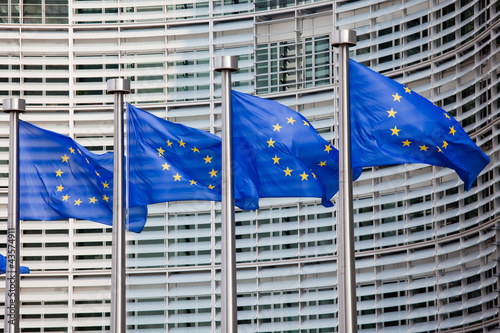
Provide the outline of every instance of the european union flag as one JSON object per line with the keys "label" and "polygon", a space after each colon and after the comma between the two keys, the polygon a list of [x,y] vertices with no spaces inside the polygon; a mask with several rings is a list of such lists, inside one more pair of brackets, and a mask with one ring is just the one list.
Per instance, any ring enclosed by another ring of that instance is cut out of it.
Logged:
{"label": "european union flag", "polygon": [[127,103],[128,150],[130,174],[130,181],[133,185],[130,189],[130,200],[132,205],[144,205],[161,202],[189,200],[221,200],[221,138],[207,132],[164,120],[152,114],[137,108]]}
{"label": "european union flag", "polygon": [[469,190],[482,169],[491,161],[474,143],[456,120],[445,111],[410,89],[350,59],[350,88],[352,163],[353,167],[379,166],[406,163],[422,163],[450,168],[455,170],[464,183],[466,189]]}
{"label": "european union flag", "polygon": [[[338,150],[320,136],[307,119],[297,112],[274,101],[232,91],[233,131],[233,144],[235,163],[235,175],[244,174],[252,194],[256,197],[321,197],[323,206],[332,206],[331,199],[338,190],[339,182]],[[353,179],[359,177],[361,168],[353,171]]]}
{"label": "european union flag", "polygon": [[[207,132],[165,120],[131,105],[127,103],[128,119],[128,146],[130,178],[130,197],[131,205],[144,205],[162,202],[190,200],[202,200],[221,201],[221,138],[217,136]],[[235,204],[240,208],[249,210],[258,208],[258,199],[248,198],[249,192],[246,175],[235,175]]]}
{"label": "european union flag", "polygon": [[[0,274],[5,274],[7,269],[7,258],[4,256],[0,254]],[[30,269],[28,267],[24,266],[20,266],[20,273],[22,274],[26,274],[30,273]]]}
{"label": "european union flag", "polygon": [[[112,225],[113,175],[113,153],[109,152],[101,155],[94,154],[67,136],[42,129],[26,122],[20,120],[19,127],[20,220],[55,220],[67,218],[82,219]],[[147,207],[134,207],[129,210],[129,222],[126,229],[136,232],[141,232],[146,221]]]}
{"label": "european union flag", "polygon": [[[308,121],[298,113],[278,103],[232,91],[233,126],[233,156],[235,195],[235,204],[242,209],[250,210],[258,208],[258,199],[266,197],[320,197],[324,205],[331,206],[330,198],[338,191],[338,151],[334,148],[316,132]],[[131,188],[131,205],[144,205],[159,202],[185,200],[221,200],[221,140],[218,136],[196,129],[164,120],[128,104],[128,124]]]}

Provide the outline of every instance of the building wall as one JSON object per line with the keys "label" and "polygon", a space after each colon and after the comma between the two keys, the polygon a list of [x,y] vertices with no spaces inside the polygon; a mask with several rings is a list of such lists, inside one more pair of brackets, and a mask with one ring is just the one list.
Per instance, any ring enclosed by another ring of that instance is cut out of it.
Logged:
{"label": "building wall", "polygon": [[[454,115],[492,161],[467,193],[455,173],[448,169],[417,164],[365,169],[354,187],[358,320],[361,332],[489,332],[499,327],[498,298],[498,255],[500,203],[500,3],[492,0],[287,1],[127,1],[2,0],[0,8],[0,98],[25,97],[29,109],[21,118],[37,125],[72,137],[96,153],[113,149],[112,96],[106,94],[106,79],[122,76],[132,80],[132,92],[125,100],[161,117],[218,134],[220,130],[220,75],[213,72],[213,58],[220,55],[239,55],[239,71],[233,74],[234,89],[276,100],[304,114],[324,138],[336,145],[337,107],[337,55],[330,45],[330,32],[337,28],[357,30],[358,42],[350,54],[356,60],[410,87]],[[337,278],[336,211],[312,199],[262,199],[259,211],[236,211],[238,277],[238,319],[240,332],[336,332],[337,320]],[[220,332],[220,204],[212,202],[174,202],[149,206],[148,222],[142,234],[127,233],[128,299],[128,332]],[[111,229],[100,224],[72,219],[52,222],[26,221],[21,222],[21,262],[33,270],[21,280],[21,332],[101,332],[109,330]],[[0,113],[0,230],[6,230],[8,179],[8,116]],[[0,246],[5,247],[6,231],[0,234]]]}

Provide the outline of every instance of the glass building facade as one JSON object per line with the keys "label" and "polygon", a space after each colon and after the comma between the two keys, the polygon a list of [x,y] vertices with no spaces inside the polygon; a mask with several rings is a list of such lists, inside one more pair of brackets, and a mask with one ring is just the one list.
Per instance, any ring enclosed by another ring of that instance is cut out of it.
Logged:
{"label": "glass building facade", "polygon": [[[220,74],[214,72],[214,56],[238,55],[240,70],[232,75],[234,89],[278,101],[302,113],[326,140],[337,146],[338,74],[336,50],[330,46],[333,29],[355,29],[359,44],[351,49],[352,58],[406,85],[452,114],[491,160],[470,191],[465,191],[455,172],[449,169],[418,164],[366,168],[354,188],[358,322],[360,332],[499,332],[498,246],[500,233],[500,2],[493,0],[419,0],[305,1],[193,0],[0,0],[0,98],[25,97],[29,109],[20,119],[69,136],[97,153],[113,150],[113,97],[106,94],[106,80],[122,76],[131,80],[132,90],[125,100],[165,119],[220,134]],[[337,284],[336,209],[321,207],[319,200],[299,198],[262,199],[258,211],[236,211],[238,302],[239,332],[336,333],[338,321]],[[141,234],[127,233],[127,322],[128,332],[220,332],[220,202],[167,202],[150,206],[147,225]],[[110,323],[111,227],[91,222],[71,219],[51,222],[21,221],[21,261],[33,271],[21,280],[21,332],[106,332]],[[0,114],[0,247],[5,248],[8,186],[8,114]],[[6,285],[0,280],[0,293]]]}

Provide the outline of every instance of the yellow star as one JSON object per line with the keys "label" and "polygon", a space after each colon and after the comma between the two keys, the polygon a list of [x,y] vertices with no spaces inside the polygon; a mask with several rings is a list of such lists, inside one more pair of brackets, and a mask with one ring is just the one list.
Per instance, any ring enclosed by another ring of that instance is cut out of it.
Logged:
{"label": "yellow star", "polygon": [[326,161],[319,161],[321,162],[317,165],[321,166],[319,167],[326,166]]}
{"label": "yellow star", "polygon": [[274,162],[273,164],[279,164],[280,157],[279,159],[277,156],[276,154],[274,158],[272,158]]}
{"label": "yellow star", "polygon": [[411,143],[407,138],[407,140],[402,142],[403,144],[403,146],[410,146],[410,142]]}
{"label": "yellow star", "polygon": [[190,180],[190,185],[196,185],[197,184],[195,180]]}
{"label": "yellow star", "polygon": [[418,146],[420,147],[420,151],[427,151],[428,147],[426,145],[425,147],[425,143],[423,146]]}
{"label": "yellow star", "polygon": [[450,116],[445,112],[444,114],[447,119],[450,119]]}
{"label": "yellow star", "polygon": [[107,203],[109,201],[109,197],[108,197],[105,195],[103,195],[103,201],[104,199]]}
{"label": "yellow star", "polygon": [[331,144],[327,144],[329,145],[325,145],[325,149],[324,152],[325,150],[328,154],[332,149]]}
{"label": "yellow star", "polygon": [[109,185],[107,181],[103,182],[102,181],[103,187],[104,188],[109,188]]}
{"label": "yellow star", "polygon": [[82,155],[81,151],[78,149],[76,150],[78,151],[80,155]]}
{"label": "yellow star", "polygon": [[158,150],[158,154],[159,156],[163,156],[164,155],[164,151],[161,147],[156,150]]}
{"label": "yellow star", "polygon": [[198,152],[199,153],[200,152],[197,147],[195,147],[191,149],[193,152]]}
{"label": "yellow star", "polygon": [[208,173],[212,176],[210,177],[217,177],[217,172],[219,172],[213,169],[212,170],[212,171]]}
{"label": "yellow star", "polygon": [[64,188],[62,185],[61,183],[61,185],[57,187],[57,192],[62,192],[62,191]]}
{"label": "yellow star", "polygon": [[305,120],[304,121],[304,125],[308,127],[310,127],[309,123]]}
{"label": "yellow star", "polygon": [[85,158],[87,163],[90,164],[90,163],[88,159],[89,158]]}
{"label": "yellow star", "polygon": [[97,200],[95,197],[95,196],[91,198],[89,198],[90,202],[88,202],[94,204],[98,201]]}
{"label": "yellow star", "polygon": [[406,93],[407,93],[411,94],[411,90],[407,87],[404,87]]}
{"label": "yellow star", "polygon": [[72,154],[76,153],[75,152],[75,151],[71,146],[69,149]]}
{"label": "yellow star", "polygon": [[180,179],[182,176],[177,173],[176,175],[173,175],[174,179],[174,181],[180,181]]}
{"label": "yellow star", "polygon": [[386,111],[390,114],[389,115],[388,117],[392,117],[395,118],[395,115],[397,112],[393,110],[393,109],[392,107],[390,111]]}
{"label": "yellow star", "polygon": [[[316,179],[316,175],[312,172],[311,172],[314,178]],[[311,171],[312,171],[312,170],[311,169]]]}
{"label": "yellow star", "polygon": [[449,144],[445,141],[443,141],[443,148],[445,148],[446,149],[448,145]]}
{"label": "yellow star", "polygon": [[209,189],[213,189],[216,187],[210,184],[208,187]]}
{"label": "yellow star", "polygon": [[95,172],[98,177],[100,177],[100,175],[96,170]]}
{"label": "yellow star", "polygon": [[172,141],[171,143],[168,139],[166,142],[168,146],[168,147],[172,147]]}
{"label": "yellow star", "polygon": [[68,200],[70,196],[68,195],[66,195],[62,197],[63,199],[61,200],[66,201]]}
{"label": "yellow star", "polygon": [[400,102],[400,100],[402,97],[403,96],[399,96],[397,92],[396,95],[391,95],[394,97],[394,101],[396,101]]}
{"label": "yellow star", "polygon": [[277,125],[273,125],[274,128],[273,131],[277,131],[280,132],[280,129],[283,127],[279,125],[279,123],[275,124]]}
{"label": "yellow star", "polygon": [[452,134],[454,137],[454,135],[456,132],[455,128],[454,130],[454,125],[453,127],[450,127],[450,131],[449,134]]}
{"label": "yellow star", "polygon": [[56,171],[56,177],[61,177],[61,176],[64,172],[63,173],[60,169]]}
{"label": "yellow star", "polygon": [[277,141],[273,141],[272,138],[268,141],[266,142],[270,145],[267,147],[274,147],[274,143]]}
{"label": "yellow star", "polygon": [[209,163],[213,163],[211,161],[213,157],[209,157],[208,154],[206,158],[204,158],[205,162],[205,164]]}
{"label": "yellow star", "polygon": [[303,174],[299,175],[303,178],[300,180],[304,181],[302,180],[309,180],[307,179],[308,175],[309,174],[304,173],[306,172],[304,170]]}
{"label": "yellow star", "polygon": [[162,165],[164,171],[165,170],[169,170],[169,167],[172,165],[169,165],[166,161],[166,163]]}
{"label": "yellow star", "polygon": [[291,123],[293,126],[295,121],[293,118],[294,117],[287,118],[288,122],[286,123]]}
{"label": "yellow star", "polygon": [[61,155],[62,161],[63,162],[69,163],[68,162],[69,157],[65,154],[66,155],[62,156]]}
{"label": "yellow star", "polygon": [[185,142],[183,142],[182,138],[179,142],[179,144],[181,147],[185,147]]}
{"label": "yellow star", "polygon": [[282,170],[285,172],[285,176],[291,176],[291,172],[294,170],[290,170],[288,166],[286,170]]}
{"label": "yellow star", "polygon": [[398,136],[399,131],[402,131],[396,128],[398,127],[396,126],[395,125],[394,129],[391,129],[392,133],[391,136],[393,135],[397,135]]}
{"label": "yellow star", "polygon": [[83,202],[79,199],[77,201],[76,199],[74,205],[76,205],[81,206],[79,205]]}
{"label": "yellow star", "polygon": [[438,150],[438,152],[442,152],[441,148],[438,146],[436,146]]}

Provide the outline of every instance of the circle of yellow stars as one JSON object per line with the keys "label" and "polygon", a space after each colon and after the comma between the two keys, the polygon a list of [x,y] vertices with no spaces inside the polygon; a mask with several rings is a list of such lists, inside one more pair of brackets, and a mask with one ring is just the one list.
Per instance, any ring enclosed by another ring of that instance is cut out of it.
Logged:
{"label": "circle of yellow stars", "polygon": [[[183,139],[177,141],[176,145],[175,140],[171,141],[172,140],[168,139],[164,142],[166,142],[167,148],[174,148],[174,145],[181,148],[187,148],[186,143]],[[178,172],[174,173],[176,174],[172,174],[173,182],[183,182],[184,176]],[[166,150],[161,147],[157,148],[158,157],[168,158],[165,156]],[[205,164],[212,164],[213,157],[207,154],[206,157],[201,157]],[[166,161],[161,165],[163,171],[172,171],[169,169],[173,166]],[[193,179],[188,179],[184,181],[188,182],[190,186],[195,186],[199,184],[199,180]],[[216,178],[218,177],[217,173],[220,171],[213,169],[209,172],[210,178]],[[201,154],[200,149],[195,146],[189,150],[193,153],[197,153]],[[206,187],[211,190],[215,189],[217,187],[210,183]]]}
{"label": "circle of yellow stars", "polygon": [[[76,153],[83,156],[82,152],[78,149],[74,149],[73,147],[69,147],[70,157],[66,154],[60,156],[61,160],[61,163],[69,164],[69,161],[72,154],[76,155]],[[61,178],[61,183],[63,178],[64,170],[63,172],[60,167],[59,169],[55,171],[55,178]],[[70,202],[70,195],[66,193],[60,198],[64,202]],[[79,199],[73,200],[73,206],[80,206],[83,202],[81,198],[77,198]],[[62,183],[58,186],[56,186],[56,193],[61,192],[62,195],[63,191],[65,188]],[[88,198],[90,204],[95,204],[100,201],[94,196]],[[108,181],[101,181],[102,189],[108,188],[109,190],[109,185]],[[109,203],[109,197],[103,194],[102,200]],[[96,176],[100,178],[100,175],[95,169]],[[85,157],[86,162],[90,165],[90,161]]]}
{"label": "circle of yellow stars", "polygon": [[[310,175],[304,171],[299,176],[301,177],[301,181],[307,181],[310,179],[308,178],[311,174],[314,178],[316,178],[315,174],[311,171]],[[294,170],[287,166],[286,169],[282,169],[284,177],[291,177]],[[272,136],[266,143],[268,144],[268,148],[275,148],[276,139],[275,141]],[[280,165],[281,158],[274,154],[274,157],[271,157],[272,161],[274,166],[276,164]],[[273,129],[273,132],[279,132],[284,127],[277,123],[272,125]],[[287,120],[286,124],[295,125],[296,119],[292,116],[288,117],[285,117]],[[324,144],[324,151],[328,154],[334,149],[330,144]],[[325,161],[321,161],[317,165],[321,167],[326,166],[326,159]],[[309,121],[303,120],[303,126],[310,127]]]}
{"label": "circle of yellow stars", "polygon": [[[443,140],[442,146],[436,146],[438,152],[443,152],[442,148],[446,150],[449,144],[447,141]],[[388,114],[388,118],[392,118],[396,119],[396,114],[399,113],[393,109],[386,111]],[[399,137],[399,132],[401,132],[401,129],[398,129],[395,125],[394,128],[390,128],[391,136],[395,135]],[[401,102],[401,99],[403,99],[403,96],[401,96],[397,93],[391,96],[394,98],[393,102]],[[427,152],[431,148],[424,144],[419,146],[419,151]],[[405,141],[401,141],[404,147],[410,147],[413,142],[406,139]],[[448,134],[455,135],[456,131],[452,125]],[[405,93],[411,94],[411,89],[407,87],[404,87]],[[448,119],[452,119],[451,118],[448,113],[444,112],[444,116]]]}

